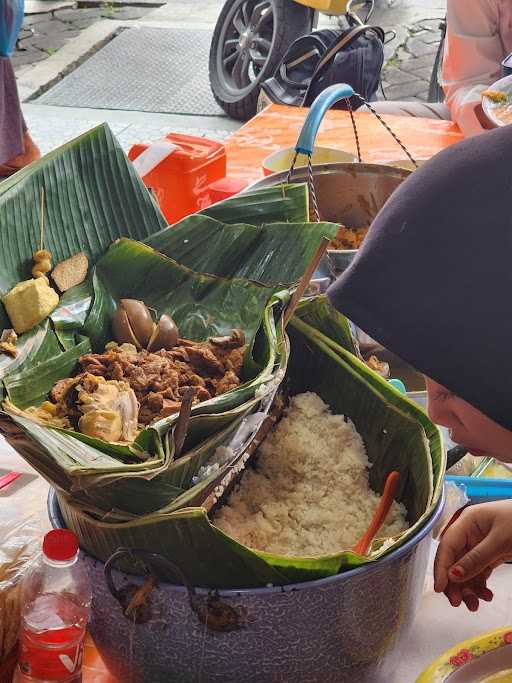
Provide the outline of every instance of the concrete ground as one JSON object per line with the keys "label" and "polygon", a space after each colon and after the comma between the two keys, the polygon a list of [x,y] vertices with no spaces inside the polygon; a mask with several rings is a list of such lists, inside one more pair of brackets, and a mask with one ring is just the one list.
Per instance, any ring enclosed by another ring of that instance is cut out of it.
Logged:
{"label": "concrete ground", "polygon": [[[78,0],[72,8],[68,0],[37,0],[38,9],[45,6],[55,8],[62,1],[64,8],[27,16],[13,60],[18,79],[18,85],[28,124],[35,138],[45,152],[102,121],[108,121],[124,146],[129,147],[133,142],[155,138],[170,130],[222,139],[241,125],[225,117],[194,116],[52,107],[35,103],[30,99],[46,90],[108,42],[117,31],[125,27],[142,26],[169,28],[213,28],[224,0],[166,0],[115,0],[96,7],[94,0]],[[385,47],[386,62],[383,72],[383,92],[387,99],[426,100],[430,76],[440,36],[438,25],[445,13],[445,0],[378,0],[371,22],[396,35]],[[327,26],[331,20],[322,16],[320,26]]]}

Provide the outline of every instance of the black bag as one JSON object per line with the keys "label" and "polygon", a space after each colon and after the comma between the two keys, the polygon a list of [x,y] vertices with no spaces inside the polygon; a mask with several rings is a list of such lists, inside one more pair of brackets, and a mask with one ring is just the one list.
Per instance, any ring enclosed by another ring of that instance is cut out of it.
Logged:
{"label": "black bag", "polygon": [[[381,28],[363,25],[346,30],[321,30],[295,40],[285,54],[273,77],[263,82],[261,87],[267,97],[274,103],[296,106],[309,106],[322,91],[331,85],[338,83],[347,83],[367,101],[373,101],[379,84],[384,57],[384,32]],[[359,98],[353,97],[350,102],[355,110],[362,104]],[[346,101],[340,101],[336,108],[347,109]]]}

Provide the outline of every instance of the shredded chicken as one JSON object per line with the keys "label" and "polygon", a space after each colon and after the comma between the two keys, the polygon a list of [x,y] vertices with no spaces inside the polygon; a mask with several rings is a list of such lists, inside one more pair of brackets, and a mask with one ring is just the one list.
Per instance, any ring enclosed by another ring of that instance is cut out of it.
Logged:
{"label": "shredded chicken", "polygon": [[202,402],[229,391],[240,385],[240,375],[246,348],[244,334],[236,329],[230,336],[211,339],[205,342],[196,342],[180,339],[176,347],[169,351],[163,350],[153,353],[145,350],[139,351],[128,343],[120,346],[109,344],[103,354],[86,354],[78,360],[82,371],[75,377],[62,380],[55,385],[50,393],[50,400],[58,406],[59,415],[65,415],[71,423],[78,426],[84,411],[79,396],[85,393],[94,393],[98,390],[90,386],[92,380],[100,377],[113,382],[126,383],[134,393],[139,405],[138,424],[145,426],[179,411],[183,395],[190,386],[195,390],[194,404]]}

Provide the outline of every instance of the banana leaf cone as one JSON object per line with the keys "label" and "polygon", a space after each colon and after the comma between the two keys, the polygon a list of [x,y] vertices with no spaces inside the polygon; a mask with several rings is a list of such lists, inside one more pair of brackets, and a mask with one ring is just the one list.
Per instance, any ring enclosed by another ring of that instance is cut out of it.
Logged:
{"label": "banana leaf cone", "polygon": [[[400,470],[400,484],[397,497],[407,507],[409,528],[386,543],[375,539],[367,557],[362,557],[347,549],[334,549],[331,555],[312,557],[274,555],[244,546],[215,527],[214,507],[225,501],[234,481],[243,475],[247,454],[240,454],[215,483],[215,492],[210,491],[201,505],[197,496],[195,506],[164,510],[126,522],[109,522],[96,519],[93,512],[63,496],[59,497],[62,514],[67,525],[76,531],[85,550],[104,561],[119,547],[144,549],[164,556],[176,563],[192,585],[214,588],[235,588],[279,585],[329,576],[366,563],[377,561],[419,532],[431,516],[440,498],[445,459],[439,431],[422,411],[372,371],[346,348],[353,345],[346,320],[332,309],[323,296],[302,303],[289,328],[290,358],[284,382],[291,395],[305,391],[315,391],[329,404],[332,411],[350,418],[363,438],[371,464],[370,486],[381,493],[389,471]],[[139,570],[136,565],[127,563],[122,569],[135,572]],[[177,581],[177,577],[162,575],[165,580]],[[333,515],[342,514],[341,510],[333,510]]]}
{"label": "banana leaf cone", "polygon": [[[15,360],[0,355],[0,379],[4,402],[0,428],[13,446],[58,489],[87,504],[126,515],[144,514],[170,504],[186,490],[175,476],[173,431],[177,414],[144,429],[132,445],[111,444],[73,432],[47,428],[27,418],[24,409],[42,404],[55,382],[74,373],[80,356],[91,351],[100,353],[112,338],[110,320],[120,298],[139,298],[159,313],[170,313],[179,326],[181,336],[200,341],[212,336],[222,336],[237,328],[243,330],[248,344],[239,388],[193,407],[192,435],[188,445],[190,450],[258,407],[255,400],[287,360],[275,327],[283,305],[323,239],[335,235],[335,225],[307,223],[308,200],[305,186],[266,190],[224,202],[211,211],[223,221],[209,215],[195,215],[168,229],[159,210],[106,125],[100,127],[58,149],[0,185],[0,265],[0,293],[7,293],[18,281],[29,278],[33,252],[39,247],[40,231],[39,215],[41,192],[44,188],[44,247],[52,252],[54,264],[84,250],[90,263],[88,280],[65,293],[51,318],[19,338]],[[253,224],[239,224],[245,200]],[[0,307],[1,325],[10,327],[5,311]],[[193,461],[197,470],[202,466],[199,455]],[[154,485],[154,500],[148,491],[148,484]],[[188,471],[193,478],[197,473],[192,465]]]}

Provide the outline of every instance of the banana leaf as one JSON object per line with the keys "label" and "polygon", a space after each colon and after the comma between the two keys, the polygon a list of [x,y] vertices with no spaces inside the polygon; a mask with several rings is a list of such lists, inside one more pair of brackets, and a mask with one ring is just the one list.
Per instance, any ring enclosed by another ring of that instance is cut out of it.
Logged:
{"label": "banana leaf", "polygon": [[[200,272],[231,278],[241,277],[257,281],[269,286],[284,288],[300,280],[304,270],[304,265],[311,261],[322,237],[334,237],[338,227],[330,223],[308,223],[304,221],[300,224],[279,222],[257,226],[246,224],[225,224],[204,216],[194,215],[148,239],[145,243],[182,264]],[[299,241],[296,234],[300,230],[302,234]]]}
{"label": "banana leaf", "polygon": [[[331,306],[326,296],[322,296],[302,301],[291,324],[301,330],[301,322],[308,324],[317,330],[316,337],[340,355],[347,364],[359,373],[375,388],[385,388],[387,392],[387,400],[404,411],[414,419],[419,421],[425,431],[429,444],[433,469],[433,503],[437,502],[441,496],[446,466],[446,455],[439,429],[435,426],[417,403],[404,396],[396,390],[385,380],[376,373],[369,369],[367,365],[356,357],[354,351],[355,346],[347,320]],[[335,331],[339,323],[339,333]]]}
{"label": "banana leaf", "polygon": [[250,190],[234,196],[207,208],[199,213],[227,224],[246,223],[256,226],[277,222],[290,222],[303,223],[309,221],[309,193],[306,183],[293,183],[255,190]]}
{"label": "banana leaf", "polygon": [[[171,559],[182,569],[192,585],[208,587],[224,587],[228,576],[231,587],[238,588],[253,586],[284,585],[288,579],[272,566],[219,531],[212,537],[212,528],[202,508],[187,508],[168,515],[148,516],[126,524],[113,524],[97,521],[91,524],[91,518],[80,510],[80,506],[67,502],[59,495],[62,515],[67,526],[77,533],[82,548],[91,554],[105,561],[120,547],[152,549]],[[172,574],[161,573],[162,580],[178,581]],[[133,565],[120,563],[119,567],[126,571],[134,571]],[[172,552],[173,548],[179,552],[176,556]],[[196,558],[191,562],[194,552]]]}
{"label": "banana leaf", "polygon": [[41,190],[45,193],[44,247],[52,252],[54,264],[80,251],[85,251],[91,262],[95,263],[115,240],[122,236],[143,240],[165,227],[165,221],[150,193],[139,178],[107,124],[103,124],[48,154],[0,184],[0,251],[1,257],[0,292],[5,293],[18,282],[29,277],[32,257],[40,242],[40,222],[39,218]]}
{"label": "banana leaf", "polygon": [[[433,462],[440,454],[440,459],[435,466],[440,476],[444,467],[444,457],[436,450],[441,444],[440,434],[424,413],[416,413],[409,402],[342,347],[335,348],[322,333],[296,316],[291,322],[290,337],[291,354],[286,380],[292,393],[315,390],[330,406],[332,411],[350,417],[363,437],[372,466],[370,480],[372,487],[381,493],[387,474],[397,468],[401,473],[398,497],[407,506],[410,528],[394,538],[389,546],[383,546],[381,540],[373,542],[369,557],[360,557],[347,548],[322,557],[287,557],[249,549],[222,533],[209,518],[205,508],[191,507],[168,513],[147,515],[134,522],[110,524],[97,521],[80,505],[65,499],[61,500],[62,511],[68,525],[78,533],[84,548],[103,561],[118,547],[137,547],[157,552],[177,562],[189,580],[196,585],[217,588],[265,586],[268,582],[268,570],[275,570],[283,583],[321,578],[369,562],[373,562],[415,536],[425,525],[439,501],[439,490],[434,488]],[[230,560],[222,567],[213,567],[209,559],[228,553]],[[324,305],[322,301],[309,302],[311,316],[319,315],[313,308]],[[338,316],[334,316],[330,324],[335,329]]]}
{"label": "banana leaf", "polygon": [[[0,184],[0,296],[6,293],[18,282],[31,277],[32,255],[40,246],[40,212],[41,192],[44,188],[44,246],[51,251],[54,264],[83,250],[93,265],[112,243],[121,236],[142,240],[166,227],[165,220],[151,195],[138,176],[108,126],[103,124],[48,154]],[[53,331],[46,322],[20,337],[17,344],[18,356],[12,359],[4,355],[0,356],[0,379],[24,365],[42,345],[67,350],[73,345],[73,337],[61,330]],[[11,326],[4,308],[0,303],[0,330]],[[61,298],[61,308],[76,294],[71,290]]]}
{"label": "banana leaf", "polygon": [[[174,462],[174,440],[168,437],[176,420],[168,419],[145,431],[146,439],[140,437],[135,444],[128,446],[105,443],[80,434],[42,427],[12,407],[9,411],[10,418],[28,438],[11,441],[11,445],[60,492],[72,492],[74,500],[95,508],[99,518],[115,510],[123,519],[161,509],[176,509],[192,500],[197,500],[201,487],[191,486],[192,479],[213,453],[211,444],[223,445],[231,433],[230,423],[238,423],[247,414],[255,410],[262,400],[274,391],[284,373],[288,357],[283,340],[276,332],[272,317],[269,313],[267,322],[272,344],[277,350],[276,358],[264,373],[260,373],[257,384],[248,382],[243,394],[251,397],[240,405],[224,411],[207,412],[213,408],[201,403],[192,413],[184,446],[184,455]],[[220,432],[219,441],[212,441],[209,437]]]}
{"label": "banana leaf", "polygon": [[[249,197],[222,204],[212,212],[236,223],[231,232],[213,218],[201,218],[226,239],[237,233],[236,247],[218,240],[205,250],[211,261],[197,252],[188,260],[195,272],[140,244],[163,228],[166,224],[151,196],[133,170],[107,126],[101,126],[58,149],[0,185],[0,221],[4,248],[0,253],[0,295],[30,275],[31,256],[39,244],[39,213],[41,192],[44,188],[45,232],[44,246],[52,252],[54,263],[84,250],[90,259],[88,281],[66,293],[48,323],[20,338],[18,359],[0,363],[3,390],[17,409],[41,402],[55,381],[69,374],[89,342],[94,351],[100,351],[111,336],[108,321],[120,296],[144,298],[161,312],[169,310],[178,321],[184,335],[198,339],[228,331],[237,325],[246,331],[250,348],[245,364],[243,382],[238,390],[196,407],[193,415],[212,414],[204,439],[227,425],[223,416],[217,422],[213,416],[226,413],[254,399],[260,385],[271,378],[281,362],[274,322],[287,295],[273,297],[283,282],[289,288],[304,271],[322,236],[335,234],[330,224],[307,226],[307,189],[294,187],[253,193]],[[121,446],[32,424],[14,411],[11,415],[26,437],[19,451],[54,484],[64,490],[80,491],[90,484],[105,488],[120,475],[152,477],[164,471],[172,454],[166,434],[175,422],[175,416],[143,432],[135,445]],[[261,254],[267,254],[263,266],[252,258],[253,271],[244,264],[249,244],[257,230]],[[200,273],[198,266],[208,273],[221,269],[223,251],[229,252],[229,270],[246,276],[213,279]],[[284,226],[239,226],[240,219],[258,215],[258,220],[302,221]],[[178,230],[184,239],[195,238],[196,222],[190,218]],[[0,306],[1,321],[7,326],[7,318]],[[130,277],[126,277],[128,260]]]}
{"label": "banana leaf", "polygon": [[359,353],[357,343],[352,333],[348,320],[340,313],[332,307],[326,295],[324,295],[302,300],[297,307],[294,318],[302,320],[326,336],[329,340],[334,342],[352,354],[359,357]]}

